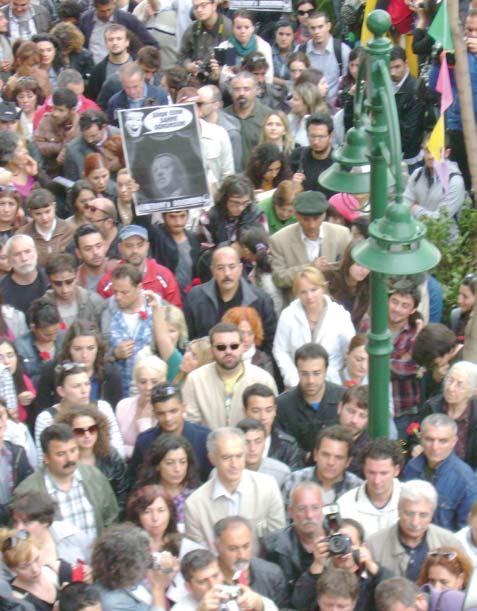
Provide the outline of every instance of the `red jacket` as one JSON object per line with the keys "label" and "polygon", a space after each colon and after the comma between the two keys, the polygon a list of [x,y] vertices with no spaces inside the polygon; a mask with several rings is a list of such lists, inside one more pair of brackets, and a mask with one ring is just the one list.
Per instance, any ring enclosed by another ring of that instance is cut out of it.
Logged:
{"label": "red jacket", "polygon": [[[36,110],[34,116],[33,122],[34,130],[38,128],[40,122],[46,112],[51,112],[53,108],[52,99],[51,96],[46,99],[43,105],[39,106]],[[79,103],[77,109],[77,113],[81,114],[87,110],[100,110],[100,107],[93,101],[83,95],[79,95]]]}
{"label": "red jacket", "polygon": [[[179,287],[174,275],[169,269],[161,265],[152,259],[146,259],[146,271],[143,280],[143,288],[146,290],[151,290],[173,305],[182,308],[182,301]],[[106,299],[112,296],[112,271],[108,271],[103,275],[98,284],[97,289],[98,294]]]}

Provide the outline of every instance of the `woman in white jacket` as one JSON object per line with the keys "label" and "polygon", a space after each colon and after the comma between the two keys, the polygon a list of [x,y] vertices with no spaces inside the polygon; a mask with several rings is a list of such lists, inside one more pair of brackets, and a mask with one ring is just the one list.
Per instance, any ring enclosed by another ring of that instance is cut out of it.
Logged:
{"label": "woman in white jacket", "polygon": [[327,372],[327,380],[341,384],[339,372],[343,367],[345,354],[350,340],[356,333],[349,313],[340,305],[332,301],[330,297],[325,294],[326,282],[322,273],[317,269],[311,266],[296,274],[293,287],[294,293],[297,298],[286,308],[282,312],[279,319],[273,346],[273,354],[282,375],[286,387],[293,387],[298,384],[299,376],[294,360],[295,351],[304,344],[310,342],[316,342],[323,346],[329,354],[329,364]]}

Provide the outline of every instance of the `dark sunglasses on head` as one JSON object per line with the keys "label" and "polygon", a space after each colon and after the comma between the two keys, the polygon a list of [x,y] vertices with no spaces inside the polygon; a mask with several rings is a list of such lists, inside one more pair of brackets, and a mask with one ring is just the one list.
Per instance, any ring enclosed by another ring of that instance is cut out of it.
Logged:
{"label": "dark sunglasses on head", "polygon": [[151,402],[154,403],[164,401],[172,397],[178,395],[179,390],[177,386],[172,385],[168,384],[160,384],[152,388],[151,395]]}
{"label": "dark sunglasses on head", "polygon": [[225,344],[219,344],[212,346],[216,349],[221,352],[223,352],[228,349],[235,350],[236,350],[240,347],[240,343],[234,343],[229,345]]}
{"label": "dark sunglasses on head", "polygon": [[72,277],[74,278],[71,278],[63,280],[53,280],[49,281],[55,286],[60,287],[64,285],[69,286],[70,286],[75,282],[76,278],[77,277]]}
{"label": "dark sunglasses on head", "polygon": [[107,215],[106,211],[94,205],[87,203],[86,204],[85,202],[84,207],[86,210],[90,210],[94,213],[97,211],[102,212]]}
{"label": "dark sunglasses on head", "polygon": [[4,553],[12,549],[17,546],[20,542],[24,541],[30,538],[30,533],[25,530],[20,530],[14,535],[5,539],[5,540],[2,546],[2,552]]}
{"label": "dark sunglasses on head", "polygon": [[73,428],[73,432],[76,436],[80,437],[84,437],[86,433],[93,434],[97,433],[98,431],[98,426],[99,425],[95,424],[85,428],[77,427]]}

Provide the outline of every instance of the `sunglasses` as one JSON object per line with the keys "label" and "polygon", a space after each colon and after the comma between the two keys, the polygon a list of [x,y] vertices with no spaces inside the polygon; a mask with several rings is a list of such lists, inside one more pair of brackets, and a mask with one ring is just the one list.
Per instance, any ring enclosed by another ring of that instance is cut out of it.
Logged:
{"label": "sunglasses", "polygon": [[453,551],[448,552],[432,551],[428,553],[428,557],[433,558],[438,558],[440,557],[445,558],[451,561],[455,560],[457,557],[457,553]]}
{"label": "sunglasses", "polygon": [[52,280],[50,281],[54,286],[59,287],[64,286],[62,285],[70,286],[76,281],[76,277],[75,277],[63,280]]}
{"label": "sunglasses", "polygon": [[93,434],[97,433],[99,428],[97,424],[94,424],[89,427],[85,428],[77,427],[73,428],[73,432],[75,436],[79,437],[83,437],[88,433],[92,435]]}
{"label": "sunglasses", "polygon": [[238,343],[234,343],[229,345],[225,344],[218,344],[213,346],[214,348],[215,349],[221,352],[223,352],[229,349],[233,350],[233,351],[237,350],[240,346],[240,344]]}
{"label": "sunglasses", "polygon": [[303,16],[308,15],[313,11],[309,10],[304,10],[298,9],[297,12],[298,15]]}
{"label": "sunglasses", "polygon": [[178,394],[178,387],[173,385],[162,385],[162,384],[153,388],[151,394],[151,402],[153,403],[163,401]]}
{"label": "sunglasses", "polygon": [[[94,213],[98,211],[103,213],[106,214],[106,211],[94,205],[87,203],[86,204],[85,202],[84,207],[86,210],[89,210]],[[105,218],[109,218],[108,216]]]}
{"label": "sunglasses", "polygon": [[2,554],[14,548],[20,543],[29,539],[31,534],[25,530],[21,530],[16,533],[17,534],[7,538],[4,542],[2,546]]}

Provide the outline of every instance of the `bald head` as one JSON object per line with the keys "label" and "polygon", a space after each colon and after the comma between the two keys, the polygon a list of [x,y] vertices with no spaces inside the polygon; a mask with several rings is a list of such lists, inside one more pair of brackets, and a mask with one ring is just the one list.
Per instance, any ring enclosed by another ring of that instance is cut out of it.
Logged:
{"label": "bald head", "polygon": [[102,198],[96,198],[85,206],[84,215],[86,221],[93,224],[104,234],[113,229],[118,220],[116,208],[113,202],[106,198],[100,197]]}
{"label": "bald head", "polygon": [[220,90],[214,85],[206,85],[197,89],[197,96],[198,110],[200,118],[208,121],[215,122],[214,118],[216,117],[218,111],[222,105],[222,98]]}

